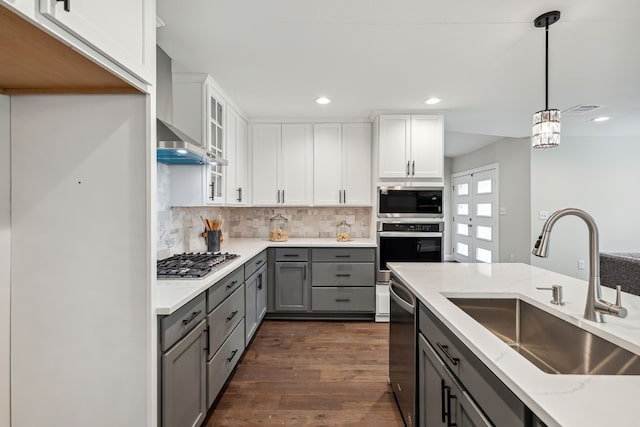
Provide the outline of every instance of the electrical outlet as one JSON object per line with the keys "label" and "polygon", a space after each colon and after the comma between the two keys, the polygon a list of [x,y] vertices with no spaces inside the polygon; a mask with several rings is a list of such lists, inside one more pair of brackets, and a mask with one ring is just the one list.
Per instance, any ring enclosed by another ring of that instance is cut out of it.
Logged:
{"label": "electrical outlet", "polygon": [[539,211],[539,220],[547,220],[549,215],[548,212],[549,211]]}
{"label": "electrical outlet", "polygon": [[253,227],[256,228],[260,227],[260,220],[256,218],[254,218],[253,221]]}
{"label": "electrical outlet", "polygon": [[347,215],[345,219],[345,220],[347,223],[347,224],[351,225],[355,224],[355,215]]}
{"label": "electrical outlet", "polygon": [[578,262],[578,267],[576,267],[580,270],[584,270],[585,268],[585,260],[583,259],[579,259]]}

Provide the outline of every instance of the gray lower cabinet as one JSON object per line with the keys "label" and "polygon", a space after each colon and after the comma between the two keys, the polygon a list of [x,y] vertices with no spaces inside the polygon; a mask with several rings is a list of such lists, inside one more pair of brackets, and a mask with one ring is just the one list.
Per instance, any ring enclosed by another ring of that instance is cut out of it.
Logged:
{"label": "gray lower cabinet", "polygon": [[460,426],[531,426],[532,413],[491,371],[480,359],[422,304],[419,304],[418,317],[418,355],[417,359],[418,385],[417,393],[418,407],[418,425],[423,426],[455,425]]}
{"label": "gray lower cabinet", "polygon": [[312,311],[330,313],[375,313],[375,248],[315,248],[311,250],[312,258]]}
{"label": "gray lower cabinet", "polygon": [[309,311],[310,307],[308,271],[308,261],[276,261],[274,265],[275,273],[275,311],[280,312],[305,312]]}
{"label": "gray lower cabinet", "polygon": [[244,334],[245,330],[244,320],[243,318],[207,364],[208,382],[208,388],[207,392],[208,398],[207,407],[212,405],[243,353],[245,348],[245,338]]}
{"label": "gray lower cabinet", "polygon": [[162,407],[161,414],[163,427],[188,427],[199,426],[204,420],[207,412],[206,385],[207,381],[206,372],[206,320],[201,320],[194,329],[161,356],[162,374],[161,391]]}
{"label": "gray lower cabinet", "polygon": [[418,425],[424,427],[443,426],[476,427],[492,425],[468,394],[449,371],[422,334],[419,334],[418,343],[418,395],[420,399],[418,419]]}

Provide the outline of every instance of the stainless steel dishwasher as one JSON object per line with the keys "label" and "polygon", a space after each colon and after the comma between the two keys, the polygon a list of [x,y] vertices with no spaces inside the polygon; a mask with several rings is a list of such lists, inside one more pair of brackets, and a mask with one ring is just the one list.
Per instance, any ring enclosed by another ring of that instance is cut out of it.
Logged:
{"label": "stainless steel dishwasher", "polygon": [[415,296],[392,275],[390,281],[390,297],[389,360],[389,378],[394,394],[405,424],[410,427],[415,425],[415,369],[416,341]]}

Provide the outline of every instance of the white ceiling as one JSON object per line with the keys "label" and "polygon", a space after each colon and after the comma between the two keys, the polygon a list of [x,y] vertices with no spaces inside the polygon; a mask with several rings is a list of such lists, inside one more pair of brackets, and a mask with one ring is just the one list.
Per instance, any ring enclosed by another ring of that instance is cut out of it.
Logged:
{"label": "white ceiling", "polygon": [[[529,137],[532,113],[544,108],[544,30],[533,27],[533,18],[547,11],[561,10],[561,20],[550,28],[549,107],[565,110],[580,104],[599,104],[602,108],[583,115],[563,115],[563,135],[640,136],[640,0],[558,0],[554,1],[474,0],[193,0],[187,1],[157,0],[157,14],[167,25],[158,29],[158,44],[173,58],[175,71],[209,73],[252,119],[286,119],[367,118],[375,111],[431,111],[445,114],[445,155],[453,156],[476,149],[503,137]],[[612,115],[612,121],[596,124],[589,120],[597,115]],[[427,106],[422,102],[431,95],[443,99],[439,105]],[[314,99],[324,94],[333,101],[327,106],[316,105]]]}

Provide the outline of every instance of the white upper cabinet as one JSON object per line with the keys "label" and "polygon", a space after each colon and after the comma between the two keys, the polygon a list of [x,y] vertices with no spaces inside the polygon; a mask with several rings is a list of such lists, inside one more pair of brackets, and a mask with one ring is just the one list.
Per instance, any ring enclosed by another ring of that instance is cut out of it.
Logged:
{"label": "white upper cabinet", "polygon": [[410,183],[419,179],[430,180],[437,179],[442,180],[444,175],[443,140],[443,117],[426,115],[380,115],[379,120],[378,149],[379,160],[378,165],[378,176],[380,180],[389,179],[403,179]]}
{"label": "white upper cabinet", "polygon": [[226,147],[225,151],[228,162],[226,169],[226,205],[246,205],[248,200],[247,183],[247,169],[246,165],[247,159],[247,122],[232,108],[227,106],[227,117],[225,122],[226,136]]}
{"label": "white upper cabinet", "polygon": [[[82,52],[107,68],[119,74],[115,68],[91,51],[95,51],[147,84],[153,83],[155,74],[155,6],[153,0],[114,0],[106,1],[72,0],[61,1],[53,0],[35,0],[38,5],[37,9],[40,14],[35,16],[36,20]],[[20,10],[24,9],[24,0],[18,6]]]}
{"label": "white upper cabinet", "polygon": [[314,205],[320,206],[324,205],[371,206],[371,125],[367,123],[346,123],[344,124],[315,124],[314,129]]}
{"label": "white upper cabinet", "polygon": [[253,205],[272,206],[278,205],[299,206],[307,206],[312,204],[313,160],[313,126],[309,124],[253,124],[252,129],[252,156],[253,166],[252,185]]}
{"label": "white upper cabinet", "polygon": [[[211,78],[203,74],[186,74],[174,73],[173,78],[173,124],[201,145],[205,149],[215,153],[218,157],[226,158],[225,145],[225,112],[228,106],[222,95],[218,93]],[[198,166],[194,165],[185,167],[172,167],[172,183],[171,202],[172,206],[191,206],[218,205],[224,203],[225,191],[225,183],[227,176],[226,166],[215,165],[207,166]],[[237,125],[234,121],[234,133]],[[173,185],[179,181],[180,185]]]}

